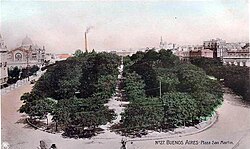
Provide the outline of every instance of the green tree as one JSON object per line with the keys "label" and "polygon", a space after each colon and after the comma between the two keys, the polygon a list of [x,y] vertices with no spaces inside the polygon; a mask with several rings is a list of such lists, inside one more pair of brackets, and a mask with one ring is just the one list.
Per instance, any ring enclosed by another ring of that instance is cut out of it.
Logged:
{"label": "green tree", "polygon": [[197,111],[198,107],[196,102],[194,98],[186,93],[174,92],[176,93],[168,93],[164,95],[163,94],[162,100],[163,100],[166,107],[165,106],[164,114],[165,118],[164,119],[164,128],[172,128],[182,126],[184,126],[190,123],[191,123],[197,119],[198,119]]}
{"label": "green tree", "polygon": [[[53,116],[53,120],[56,125],[56,131],[58,127],[63,130],[65,135],[71,137],[85,137],[94,135],[97,127],[111,121],[115,116],[114,111],[103,105],[107,102],[107,100],[114,92],[118,71],[118,66],[120,62],[120,57],[110,53],[97,53],[93,51],[89,53],[86,52],[77,56],[69,58],[66,60],[58,62],[45,68],[47,70],[44,75],[39,78],[31,92],[23,95],[21,99],[24,101],[24,105],[20,108],[20,112],[26,112],[29,116],[41,118],[44,117],[46,113],[51,112]],[[51,98],[57,100],[56,104],[49,102]]]}
{"label": "green tree", "polygon": [[[171,51],[162,49],[158,52],[151,50],[139,54],[143,58],[137,58],[140,56],[134,55],[131,62],[125,64],[124,76],[125,76],[124,86],[125,94],[130,102],[122,115],[122,121],[121,126],[125,127],[125,132],[130,134],[142,129],[155,130],[163,129],[166,130],[182,126],[192,126],[211,116],[216,109],[216,107],[222,103],[222,97],[223,93],[220,85],[217,80],[211,80],[207,75],[204,70],[191,64],[181,64],[178,57],[174,56]],[[163,95],[160,99],[159,97],[159,80],[161,83],[161,91]],[[140,75],[142,80],[141,83],[136,78],[136,74]],[[148,96],[154,96],[157,98],[146,98],[144,94],[145,91]],[[220,65],[219,61],[214,61],[212,64]],[[134,70],[137,73],[132,75],[131,74]],[[148,90],[155,90],[152,92],[148,92]],[[143,82],[145,82],[145,87],[143,87]]]}
{"label": "green tree", "polygon": [[47,98],[44,99],[38,95],[36,95],[33,93],[25,93],[21,98],[21,99],[25,104],[20,107],[19,111],[20,113],[24,113],[28,114],[31,118],[36,118],[41,119],[45,118],[45,117],[47,114],[52,112],[54,108],[55,102],[56,104],[55,100],[54,100]]}
{"label": "green tree", "polygon": [[159,93],[159,84],[157,79],[157,75],[154,69],[146,62],[137,62],[130,67],[130,71],[132,72],[134,71],[141,76],[141,77],[145,83],[145,89],[144,87],[147,96],[157,96]]}
{"label": "green tree", "polygon": [[29,70],[31,75],[36,73],[40,68],[36,65],[34,65],[29,69],[31,70]]}
{"label": "green tree", "polygon": [[12,69],[8,69],[8,75],[9,77],[7,83],[10,84],[16,83],[19,78],[20,73],[20,69],[18,67],[14,67],[14,69],[10,70]]}
{"label": "green tree", "polygon": [[249,86],[250,82],[249,73],[249,67],[235,66],[229,66],[223,65],[220,59],[199,58],[198,58],[194,59],[191,59],[191,63],[195,65],[204,69],[208,75],[214,76],[215,77],[219,80],[220,79],[224,79],[224,85],[230,88],[237,94],[242,96],[244,100],[250,100],[250,91]]}
{"label": "green tree", "polygon": [[134,131],[139,131],[143,129],[155,130],[158,129],[162,121],[163,117],[163,109],[161,101],[151,98],[144,98],[133,101],[130,103],[122,114],[122,121],[123,127],[127,128],[125,129],[127,133],[130,133]]}
{"label": "green tree", "polygon": [[45,97],[50,97],[57,100],[74,96],[77,91],[79,90],[80,84],[81,70],[78,62],[74,60],[65,60],[67,61],[63,61],[59,62],[55,65],[49,68],[48,69],[46,73],[42,76],[41,76],[35,85],[33,91],[34,92]]}
{"label": "green tree", "polygon": [[171,50],[169,50],[161,49],[159,52],[159,60],[160,62],[158,68],[159,66],[162,67],[166,67],[164,68],[168,67],[172,67],[180,63],[179,58],[177,56],[173,55]]}
{"label": "green tree", "polygon": [[98,101],[97,101],[93,98],[82,99],[72,98],[73,99],[68,99],[60,100],[56,106],[53,115],[53,121],[57,122],[59,125],[63,125],[64,135],[70,137],[78,136],[79,137],[85,137],[87,131],[91,129],[92,132],[91,135],[94,135],[95,128],[99,125],[106,124],[106,122],[111,122],[114,116],[114,111],[110,110]]}
{"label": "green tree", "polygon": [[75,57],[79,57],[83,55],[85,53],[79,49],[75,51],[74,55]]}
{"label": "green tree", "polygon": [[[138,61],[142,59],[144,57],[145,53],[141,51],[138,51],[129,58],[133,61]],[[125,62],[125,64],[126,64],[126,63]]]}
{"label": "green tree", "polygon": [[126,75],[126,79],[124,83],[124,88],[127,99],[127,100],[132,101],[138,100],[142,98],[146,98],[146,95],[144,89],[145,85],[143,81],[139,75],[134,72],[132,73],[127,73]]}
{"label": "green tree", "polygon": [[94,97],[97,97],[101,99],[106,99],[110,98],[115,91],[116,84],[117,78],[117,76],[113,75],[104,75],[100,76],[98,80],[97,87],[96,87],[97,89],[96,94],[95,92]]}

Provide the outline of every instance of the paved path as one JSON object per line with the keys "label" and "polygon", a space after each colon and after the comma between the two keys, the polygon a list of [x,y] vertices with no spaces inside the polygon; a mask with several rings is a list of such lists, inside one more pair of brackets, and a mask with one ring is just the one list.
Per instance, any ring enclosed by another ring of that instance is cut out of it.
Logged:
{"label": "paved path", "polygon": [[[156,139],[151,140],[147,141],[133,141],[133,144],[128,144],[131,148],[146,149],[155,148],[155,149],[162,148],[184,148],[191,149],[195,148],[214,149],[230,149],[234,148],[241,149],[249,149],[250,145],[250,107],[244,107],[239,103],[235,103],[237,102],[231,100],[236,97],[228,93],[224,93],[224,102],[222,106],[218,110],[218,120],[212,127],[205,131],[194,135],[182,137],[174,138],[166,138],[157,140],[160,142],[156,145]],[[181,141],[185,144],[186,140],[193,141],[198,141],[198,145],[180,145],[176,143],[175,145],[169,145],[171,141]],[[161,140],[162,145],[159,145]],[[218,142],[220,144],[214,144]]]}
{"label": "paved path", "polygon": [[[242,149],[248,149],[250,145],[250,110],[249,106],[243,106],[235,100],[235,96],[225,92],[224,97],[225,100],[223,104],[218,110],[219,119],[212,127],[205,131],[194,135],[182,137],[158,139],[154,138],[147,138],[149,140],[144,140],[145,138],[139,139],[131,139],[126,145],[128,149],[150,149],[154,148],[158,149],[173,148],[186,148],[184,149],[202,148],[231,149],[229,148]],[[27,84],[1,96],[2,124],[1,128],[2,134],[2,142],[6,141],[11,145],[11,149],[35,149],[39,146],[39,141],[43,139],[49,139],[56,143],[59,149],[98,149],[102,148],[111,149],[118,149],[122,146],[120,142],[122,137],[113,133],[106,133],[100,134],[92,139],[74,139],[64,138],[57,134],[50,134],[39,130],[35,130],[23,123],[23,120],[26,116],[17,112],[22,103],[19,99],[22,94],[31,90],[32,86],[33,85]],[[198,145],[187,145],[185,146],[176,144],[174,145],[169,145],[170,141],[175,141],[175,143],[186,142],[186,140],[193,141],[198,141]],[[210,142],[210,145],[201,144],[206,142]],[[215,142],[219,142],[219,144],[212,144],[213,140]],[[226,144],[220,144],[222,140]],[[162,141],[157,143],[154,141]],[[161,146],[160,143],[164,143]]]}
{"label": "paved path", "polygon": [[[104,129],[105,133],[110,131],[109,129],[112,125],[117,124],[120,122],[121,118],[121,113],[124,112],[125,106],[126,105],[130,103],[128,102],[121,101],[121,90],[119,88],[119,82],[116,86],[115,93],[109,100],[106,104],[103,105],[108,106],[108,108],[114,110],[115,114],[117,115],[115,119],[111,121],[113,122],[109,123],[105,124],[107,125],[101,125],[100,128]],[[118,79],[118,80],[121,79],[123,71],[123,64],[118,67],[119,72]]]}

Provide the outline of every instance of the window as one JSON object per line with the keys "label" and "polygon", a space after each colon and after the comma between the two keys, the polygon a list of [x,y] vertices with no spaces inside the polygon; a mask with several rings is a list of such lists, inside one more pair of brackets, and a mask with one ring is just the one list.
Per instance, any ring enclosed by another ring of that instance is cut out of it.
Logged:
{"label": "window", "polygon": [[16,53],[15,55],[15,59],[18,61],[22,60],[22,54],[20,53]]}
{"label": "window", "polygon": [[0,63],[0,67],[2,67],[2,63]]}

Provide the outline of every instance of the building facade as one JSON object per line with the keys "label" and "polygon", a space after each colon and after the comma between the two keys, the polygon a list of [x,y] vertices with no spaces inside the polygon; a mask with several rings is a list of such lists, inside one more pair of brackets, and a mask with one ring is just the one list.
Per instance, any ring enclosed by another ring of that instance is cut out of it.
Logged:
{"label": "building facade", "polygon": [[2,36],[1,35],[0,33],[0,56],[1,60],[0,63],[1,61],[0,66],[1,70],[0,79],[0,83],[1,87],[6,84],[7,84],[8,76],[7,61],[7,51],[8,53],[7,47],[4,42],[4,40]]}
{"label": "building facade", "polygon": [[201,58],[199,57],[213,58],[213,51],[208,49],[201,49],[197,50],[194,50],[190,51],[190,55],[189,53],[190,57],[191,58]]}
{"label": "building facade", "polygon": [[227,65],[231,65],[244,66],[250,67],[250,50],[248,46],[247,48],[238,50],[236,49],[229,50],[225,53],[224,54],[222,58],[223,64]]}
{"label": "building facade", "polygon": [[201,45],[189,45],[185,46],[182,46],[178,47],[175,53],[173,53],[181,59],[179,60],[185,61],[189,61],[190,58],[194,58],[203,57],[213,58],[213,51],[208,49],[203,49],[205,48]]}
{"label": "building facade", "polygon": [[127,56],[130,56],[136,52],[129,51],[123,50],[121,51],[112,51],[109,53],[117,54],[119,56],[125,56],[123,57]]}
{"label": "building facade", "polygon": [[175,51],[178,47],[178,45],[174,43],[168,43],[163,41],[162,36],[159,44],[159,50],[163,49],[168,50]]}
{"label": "building facade", "polygon": [[172,54],[174,54],[179,57],[180,60],[183,61],[188,61],[189,59],[189,51],[191,50],[190,47],[191,46],[179,46],[175,52]]}
{"label": "building facade", "polygon": [[12,50],[8,52],[8,59],[7,57],[8,63],[8,67],[11,69],[15,68],[13,67],[24,68],[29,67],[35,65],[39,66],[43,66],[44,65],[45,57],[45,49],[43,45],[43,48],[41,48],[36,45],[34,45],[31,39],[27,36],[22,40],[21,46]]}
{"label": "building facade", "polygon": [[203,44],[204,49],[208,49],[213,51],[213,58],[221,57],[220,56],[218,53],[217,55],[218,51],[219,51],[223,53],[224,51],[223,52],[223,48],[226,44],[226,41],[222,40],[223,39],[215,38],[217,39],[212,39],[208,41],[204,41]]}

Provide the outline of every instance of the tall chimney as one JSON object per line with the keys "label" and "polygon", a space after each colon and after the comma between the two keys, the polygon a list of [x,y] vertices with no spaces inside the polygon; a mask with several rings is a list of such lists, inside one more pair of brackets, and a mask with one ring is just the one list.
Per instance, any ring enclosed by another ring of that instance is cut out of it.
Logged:
{"label": "tall chimney", "polygon": [[87,53],[87,32],[85,32],[85,49]]}

